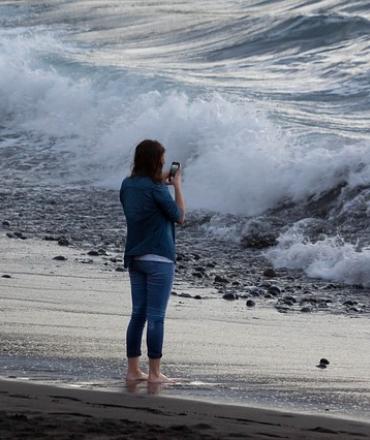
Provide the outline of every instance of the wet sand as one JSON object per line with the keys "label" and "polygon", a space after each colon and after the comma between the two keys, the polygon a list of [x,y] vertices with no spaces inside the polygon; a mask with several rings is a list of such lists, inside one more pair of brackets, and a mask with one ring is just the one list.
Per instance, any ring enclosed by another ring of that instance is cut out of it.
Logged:
{"label": "wet sand", "polygon": [[370,438],[370,424],[353,421],[326,417],[303,415],[227,405],[216,405],[209,403],[154,396],[133,396],[126,393],[108,392],[77,389],[58,388],[50,386],[12,381],[0,381],[0,435],[3,440],[54,438],[63,439],[164,439],[226,439],[243,438],[260,439],[273,438],[296,439],[327,439],[332,438],[344,440]]}

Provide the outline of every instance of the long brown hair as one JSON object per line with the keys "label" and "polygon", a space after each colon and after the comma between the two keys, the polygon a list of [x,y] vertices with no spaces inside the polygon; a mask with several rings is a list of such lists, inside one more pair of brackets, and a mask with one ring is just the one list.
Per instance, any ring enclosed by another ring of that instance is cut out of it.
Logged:
{"label": "long brown hair", "polygon": [[150,177],[153,181],[158,182],[162,182],[162,170],[163,166],[162,161],[162,157],[165,152],[165,149],[162,144],[155,140],[146,139],[138,144],[135,150],[134,161],[132,170],[131,177],[138,176],[146,176]]}

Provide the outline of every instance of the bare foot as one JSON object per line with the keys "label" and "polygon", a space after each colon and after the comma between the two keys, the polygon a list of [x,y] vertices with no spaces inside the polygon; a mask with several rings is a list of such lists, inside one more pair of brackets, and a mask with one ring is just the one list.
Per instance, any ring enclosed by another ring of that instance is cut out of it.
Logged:
{"label": "bare foot", "polygon": [[159,375],[149,375],[148,382],[151,383],[158,383],[156,384],[165,383],[175,383],[175,380],[171,379],[164,375],[165,374],[160,373]]}
{"label": "bare foot", "polygon": [[148,380],[148,375],[145,373],[141,371],[139,371],[135,373],[128,373],[126,376],[126,381],[143,381]]}

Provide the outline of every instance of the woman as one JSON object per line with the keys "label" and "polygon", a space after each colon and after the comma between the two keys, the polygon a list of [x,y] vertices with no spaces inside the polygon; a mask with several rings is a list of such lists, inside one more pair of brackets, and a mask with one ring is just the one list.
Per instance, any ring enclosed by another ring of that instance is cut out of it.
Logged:
{"label": "woman", "polygon": [[[169,173],[163,173],[162,169],[165,161],[165,149],[158,141],[144,140],[136,148],[131,176],[125,178],[122,183],[120,197],[127,223],[127,233],[124,258],[124,265],[129,271],[132,301],[132,312],[126,335],[126,345],[128,364],[126,381],[145,380],[154,383],[170,382],[171,380],[160,372],[160,360],[162,356],[163,333],[165,313],[172,286],[175,268],[175,223],[183,224],[185,213],[185,205],[181,185],[181,170],[177,171],[174,177],[169,177]],[[144,326],[147,320],[147,345],[149,361],[149,374],[147,375],[141,371],[139,364],[141,352],[141,342]],[[167,184],[173,185],[175,190],[175,200],[171,197]]]}

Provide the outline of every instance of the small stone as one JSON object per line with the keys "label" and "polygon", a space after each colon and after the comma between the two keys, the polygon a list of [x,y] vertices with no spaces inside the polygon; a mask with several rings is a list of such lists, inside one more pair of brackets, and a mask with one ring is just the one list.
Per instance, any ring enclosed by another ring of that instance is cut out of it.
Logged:
{"label": "small stone", "polygon": [[56,256],[52,259],[54,260],[61,261],[65,261],[68,259],[64,256],[60,255]]}
{"label": "small stone", "polygon": [[203,276],[204,275],[200,272],[193,272],[192,275],[197,278],[202,278]]}
{"label": "small stone", "polygon": [[2,275],[2,278],[8,278],[6,279],[12,278],[11,275],[7,274]]}
{"label": "small stone", "polygon": [[223,299],[231,301],[234,300],[238,299],[238,295],[234,293],[230,292],[225,292],[227,293],[224,293],[222,297]]}
{"label": "small stone", "polygon": [[253,287],[249,289],[248,290],[250,294],[251,295],[255,297],[263,296],[265,294],[265,290],[259,287]]}
{"label": "small stone", "polygon": [[69,246],[69,241],[64,237],[59,237],[58,240],[58,245],[61,246]]}
{"label": "small stone", "polygon": [[277,296],[281,294],[281,290],[278,286],[274,285],[273,285],[269,287],[268,290],[269,293],[275,296]]}
{"label": "small stone", "polygon": [[306,306],[307,307],[302,307],[300,311],[303,313],[308,313],[312,312],[312,309],[311,308]]}
{"label": "small stone", "polygon": [[238,281],[233,281],[232,284],[234,286],[239,286],[241,283]]}
{"label": "small stone", "polygon": [[276,277],[277,274],[276,274],[275,270],[271,268],[267,268],[263,273],[264,276],[269,278],[273,278]]}
{"label": "small stone", "polygon": [[223,283],[225,284],[229,282],[227,279],[218,275],[216,275],[214,279],[214,282],[217,283]]}
{"label": "small stone", "polygon": [[43,237],[43,240],[48,241],[54,241],[57,239],[53,236],[47,235]]}
{"label": "small stone", "polygon": [[115,271],[120,272],[124,272],[124,267],[120,266],[119,266],[117,267],[116,267]]}
{"label": "small stone", "polygon": [[356,301],[350,300],[348,300],[344,302],[343,305],[348,306],[354,306],[358,304],[358,302]]}
{"label": "small stone", "polygon": [[3,226],[5,227],[9,227],[10,226],[10,222],[6,220],[5,219],[2,223]]}
{"label": "small stone", "polygon": [[192,297],[191,294],[187,293],[183,292],[185,293],[181,293],[177,296],[184,298],[190,298]]}
{"label": "small stone", "polygon": [[105,249],[101,248],[99,249],[98,249],[97,253],[99,254],[97,255],[102,255],[106,256],[108,255]]}
{"label": "small stone", "polygon": [[255,302],[252,300],[250,299],[246,301],[246,306],[249,307],[253,307],[255,306]]}
{"label": "small stone", "polygon": [[12,233],[8,232],[7,231],[6,236],[9,238],[14,238],[14,235]]}
{"label": "small stone", "polygon": [[194,299],[199,300],[203,298],[199,295],[195,295],[194,298]]}
{"label": "small stone", "polygon": [[83,259],[79,260],[80,263],[87,264],[93,264],[94,262],[94,260],[92,259]]}
{"label": "small stone", "polygon": [[331,363],[325,358],[321,358],[319,364],[315,366],[322,369],[328,368],[326,367]]}
{"label": "small stone", "polygon": [[178,295],[176,291],[171,291],[171,295],[176,296]]}
{"label": "small stone", "polygon": [[114,263],[116,263],[117,262],[117,258],[113,257],[112,256],[109,260]]}
{"label": "small stone", "polygon": [[99,256],[99,255],[98,251],[94,250],[91,250],[87,252],[87,255],[92,256]]}

